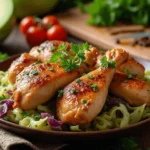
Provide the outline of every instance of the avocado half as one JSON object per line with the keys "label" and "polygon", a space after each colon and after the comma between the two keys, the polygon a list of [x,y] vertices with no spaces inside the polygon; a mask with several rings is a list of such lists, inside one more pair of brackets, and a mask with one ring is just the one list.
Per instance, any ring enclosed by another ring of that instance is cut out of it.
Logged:
{"label": "avocado half", "polygon": [[57,5],[58,1],[59,0],[11,0],[14,2],[15,8],[15,16],[18,18],[22,18],[29,15],[41,15],[45,14],[49,12]]}
{"label": "avocado half", "polygon": [[10,0],[0,0],[0,41],[2,41],[8,36],[12,29],[14,24],[15,20],[13,16],[14,12],[14,6],[12,1]]}

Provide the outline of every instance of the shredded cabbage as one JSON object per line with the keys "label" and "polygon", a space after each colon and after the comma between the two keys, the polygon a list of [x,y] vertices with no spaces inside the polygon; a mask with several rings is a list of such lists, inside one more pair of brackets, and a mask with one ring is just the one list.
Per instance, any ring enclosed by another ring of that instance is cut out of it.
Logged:
{"label": "shredded cabbage", "polygon": [[7,91],[12,91],[13,87],[9,82],[8,79],[8,72],[6,72],[0,71],[0,100],[5,99],[7,99],[11,97],[10,93]]}

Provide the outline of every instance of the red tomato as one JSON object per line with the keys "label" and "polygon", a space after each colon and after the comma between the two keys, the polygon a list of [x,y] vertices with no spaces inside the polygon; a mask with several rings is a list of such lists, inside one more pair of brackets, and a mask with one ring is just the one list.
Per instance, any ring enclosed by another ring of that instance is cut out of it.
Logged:
{"label": "red tomato", "polygon": [[47,28],[49,28],[53,25],[59,24],[59,22],[57,18],[55,16],[49,15],[50,16],[45,16],[42,20],[43,25]]}
{"label": "red tomato", "polygon": [[48,30],[46,33],[47,39],[50,40],[62,40],[62,41],[66,40],[67,36],[67,33],[64,28],[60,25],[54,25],[49,29]]}
{"label": "red tomato", "polygon": [[37,23],[34,18],[35,17],[30,16],[26,16],[28,17],[23,18],[20,23],[20,29],[23,34],[26,34],[29,27],[32,26],[37,25]]}
{"label": "red tomato", "polygon": [[43,28],[40,28],[36,26],[33,26],[29,27],[29,29],[27,31],[26,37],[29,45],[31,46],[35,46],[40,44],[46,40],[46,34]]}

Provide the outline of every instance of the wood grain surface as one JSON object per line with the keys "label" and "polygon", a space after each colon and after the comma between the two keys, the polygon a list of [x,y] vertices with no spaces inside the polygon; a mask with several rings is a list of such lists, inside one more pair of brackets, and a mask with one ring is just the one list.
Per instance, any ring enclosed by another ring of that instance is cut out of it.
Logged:
{"label": "wood grain surface", "polygon": [[[12,32],[11,34],[6,41],[0,44],[0,51],[6,52],[10,54],[11,55],[24,52],[27,52],[31,49],[30,48],[26,42],[25,38],[23,37],[19,31],[17,25],[16,27]],[[140,139],[141,144],[143,148],[143,150],[145,149],[146,150],[149,146],[150,148],[150,128],[149,126],[145,128],[142,133],[138,131],[137,130],[137,135]],[[71,41],[77,43],[82,43],[82,41],[77,39],[77,38],[69,36],[68,39],[68,41]],[[105,45],[106,47],[105,43],[104,45],[100,45],[104,48],[106,48]],[[91,34],[91,39],[93,36],[93,34],[92,33],[88,33]],[[90,29],[94,31],[96,29]],[[79,34],[86,32],[84,31]],[[78,28],[80,28],[79,25]],[[71,29],[72,28],[68,29],[71,30]],[[99,48],[101,48],[100,46]]]}
{"label": "wood grain surface", "polygon": [[[87,24],[86,23],[89,17],[88,14],[83,13],[82,14],[78,8],[74,8],[72,9],[71,9],[66,12],[59,14],[58,15],[60,22],[68,31],[70,34],[83,40],[87,41],[100,48],[104,48],[109,49],[117,47],[119,47],[123,48],[131,54],[142,58],[150,61],[150,47],[146,48],[141,47],[139,46],[135,46],[127,45],[127,43],[125,43],[121,45],[116,43],[116,41],[114,38],[118,36],[118,33],[117,36],[110,33],[114,32],[113,33],[120,31],[118,30],[125,30],[125,31],[129,30],[133,32],[134,31],[139,31],[144,30],[144,28],[136,25],[133,26],[121,25],[109,28],[103,27],[97,27],[91,26]],[[119,36],[122,35],[122,34],[119,34]],[[123,34],[125,35],[128,33]]]}

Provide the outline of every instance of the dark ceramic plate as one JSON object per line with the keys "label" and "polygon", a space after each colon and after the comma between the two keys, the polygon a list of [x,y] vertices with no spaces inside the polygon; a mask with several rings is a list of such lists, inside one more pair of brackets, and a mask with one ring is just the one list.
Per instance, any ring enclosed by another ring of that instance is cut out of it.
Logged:
{"label": "dark ceramic plate", "polygon": [[[104,131],[99,131],[81,132],[75,132],[57,131],[47,131],[39,130],[23,127],[13,123],[0,119],[0,126],[5,129],[15,133],[29,138],[33,138],[37,140],[40,139],[45,140],[64,141],[70,142],[73,141],[82,141],[95,140],[99,140],[113,137],[130,135],[135,134],[140,132],[146,128],[150,125],[150,119],[147,119],[138,123],[127,126],[129,127],[121,128],[111,129]],[[4,71],[8,69],[12,61],[20,55],[15,55],[11,57],[3,62],[0,63],[0,70],[4,70]],[[144,65],[146,69],[150,69],[150,62],[137,58],[139,62],[140,62]]]}

